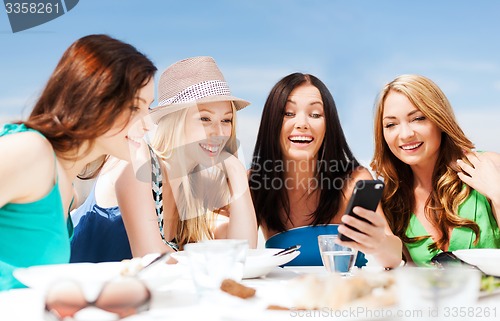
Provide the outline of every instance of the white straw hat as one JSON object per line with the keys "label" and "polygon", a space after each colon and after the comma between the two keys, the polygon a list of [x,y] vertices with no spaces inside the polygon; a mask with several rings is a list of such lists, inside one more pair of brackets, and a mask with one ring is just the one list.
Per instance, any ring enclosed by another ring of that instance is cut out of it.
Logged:
{"label": "white straw hat", "polygon": [[164,116],[170,113],[201,103],[205,103],[221,101],[232,101],[237,111],[249,105],[249,102],[231,95],[229,87],[212,57],[201,56],[185,59],[177,62],[168,67],[162,74],[159,81],[158,94],[158,106],[151,111],[151,117],[156,124]]}

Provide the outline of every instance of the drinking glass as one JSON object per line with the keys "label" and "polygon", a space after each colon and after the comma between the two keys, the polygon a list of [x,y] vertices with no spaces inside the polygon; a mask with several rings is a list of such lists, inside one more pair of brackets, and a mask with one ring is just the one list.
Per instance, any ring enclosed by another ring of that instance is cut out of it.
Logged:
{"label": "drinking glass", "polygon": [[228,278],[238,281],[242,280],[244,266],[248,244],[247,240],[227,240],[211,240],[198,243],[190,243],[185,245],[184,248],[189,259],[189,263],[193,282],[199,296],[202,297],[206,294],[218,290],[222,281]]}
{"label": "drinking glass", "polygon": [[474,307],[478,299],[480,287],[481,274],[479,270],[464,266],[456,266],[443,269],[426,267],[403,267],[396,269],[396,275],[399,303],[401,309],[414,312],[411,316],[403,320],[422,320],[422,318],[440,320],[450,312],[462,311],[453,318],[453,321],[467,320],[471,319],[465,315],[461,315],[463,311],[468,311],[469,307]]}
{"label": "drinking glass", "polygon": [[318,235],[318,241],[319,249],[321,256],[323,264],[328,272],[334,273],[338,273],[344,276],[350,276],[350,271],[354,265],[357,254],[357,250],[350,247],[340,245],[335,242],[339,236],[335,234],[336,235]]}

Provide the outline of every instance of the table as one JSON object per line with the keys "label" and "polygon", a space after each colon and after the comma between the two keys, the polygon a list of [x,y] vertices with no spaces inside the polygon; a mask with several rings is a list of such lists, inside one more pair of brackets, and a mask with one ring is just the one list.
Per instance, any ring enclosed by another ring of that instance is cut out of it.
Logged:
{"label": "table", "polygon": [[[255,299],[246,302],[236,298],[229,298],[226,294],[206,300],[199,301],[189,275],[184,275],[168,287],[156,289],[153,293],[153,300],[149,311],[127,318],[126,321],[183,320],[205,320],[209,321],[232,320],[244,321],[249,320],[267,320],[272,321],[291,320],[354,320],[347,316],[343,318],[339,318],[329,311],[316,312],[310,311],[268,311],[264,310],[265,303]],[[43,321],[43,293],[34,289],[18,289],[0,293],[0,320],[11,321]],[[446,318],[433,318],[430,311],[426,311],[426,315],[414,318],[404,318],[396,316],[373,316],[373,320],[497,320],[500,315],[500,294],[496,294],[480,298],[478,302],[471,305],[475,314],[472,318],[467,316],[463,318],[459,316]],[[244,280],[243,284],[257,288],[258,293],[280,284],[284,284],[293,278],[303,274],[326,274],[324,267],[290,267],[288,268],[275,268],[266,278]],[[114,316],[102,311],[90,308],[82,311],[79,315],[79,320],[113,320]],[[370,320],[372,319],[358,316],[355,320]],[[490,311],[489,316],[485,316],[486,308]],[[396,314],[397,309],[393,309],[391,313]],[[480,312],[484,313],[482,317],[478,316]]]}

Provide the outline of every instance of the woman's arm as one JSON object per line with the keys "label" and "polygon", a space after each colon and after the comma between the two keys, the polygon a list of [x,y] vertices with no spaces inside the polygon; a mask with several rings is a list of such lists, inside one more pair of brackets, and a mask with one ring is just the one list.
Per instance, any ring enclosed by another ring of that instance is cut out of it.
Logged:
{"label": "woman's arm", "polygon": [[257,224],[255,212],[250,192],[245,168],[239,159],[232,155],[224,160],[224,164],[228,178],[230,190],[231,190],[231,202],[229,206],[230,218],[227,227],[218,230],[225,230],[226,234],[226,238],[243,239],[247,239],[249,242],[249,247],[254,249],[257,245]]}
{"label": "woman's arm", "polygon": [[[131,163],[126,163],[120,169],[120,173],[115,186],[116,195],[127,233],[132,253],[134,257],[143,256],[149,253],[162,253],[166,251],[172,251],[172,249],[164,243],[161,237],[159,229],[154,200],[152,195],[151,176],[151,165],[146,161],[137,172]],[[150,158],[145,155],[144,159]],[[145,153],[149,153],[146,148]]]}
{"label": "woman's arm", "polygon": [[[342,222],[358,229],[361,232],[357,232],[344,225],[339,226],[338,231],[353,240],[353,242],[345,242],[338,240],[339,244],[353,247],[366,254],[374,256],[378,263],[385,267],[392,268],[399,266],[402,259],[402,243],[400,239],[392,233],[386,220],[384,214],[380,205],[375,212],[359,207],[353,209],[354,213],[371,223],[368,223],[349,215],[343,215]],[[355,182],[359,180],[371,180],[373,178],[367,169],[358,169],[353,174],[353,184],[348,189],[346,195],[351,195]]]}
{"label": "woman's arm", "polygon": [[472,152],[464,154],[464,157],[468,159],[472,165],[471,166],[461,160],[457,160],[457,163],[464,172],[458,172],[459,178],[464,182],[485,196],[491,201],[492,209],[498,224],[500,224],[500,154],[492,152]]}

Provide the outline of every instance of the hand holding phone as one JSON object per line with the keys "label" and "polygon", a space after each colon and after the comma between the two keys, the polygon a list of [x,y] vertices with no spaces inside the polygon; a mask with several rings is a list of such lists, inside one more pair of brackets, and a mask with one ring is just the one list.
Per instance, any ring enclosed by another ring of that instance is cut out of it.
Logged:
{"label": "hand holding phone", "polygon": [[[361,180],[357,181],[351,197],[348,204],[344,215],[349,215],[353,216],[358,219],[367,222],[371,224],[372,223],[354,213],[353,212],[353,208],[357,206],[364,208],[368,210],[375,211],[381,199],[384,186],[384,183],[380,180]],[[353,241],[349,238],[339,233],[340,240],[345,241]],[[346,224],[346,226],[355,231],[360,232],[359,230],[353,227]]]}

